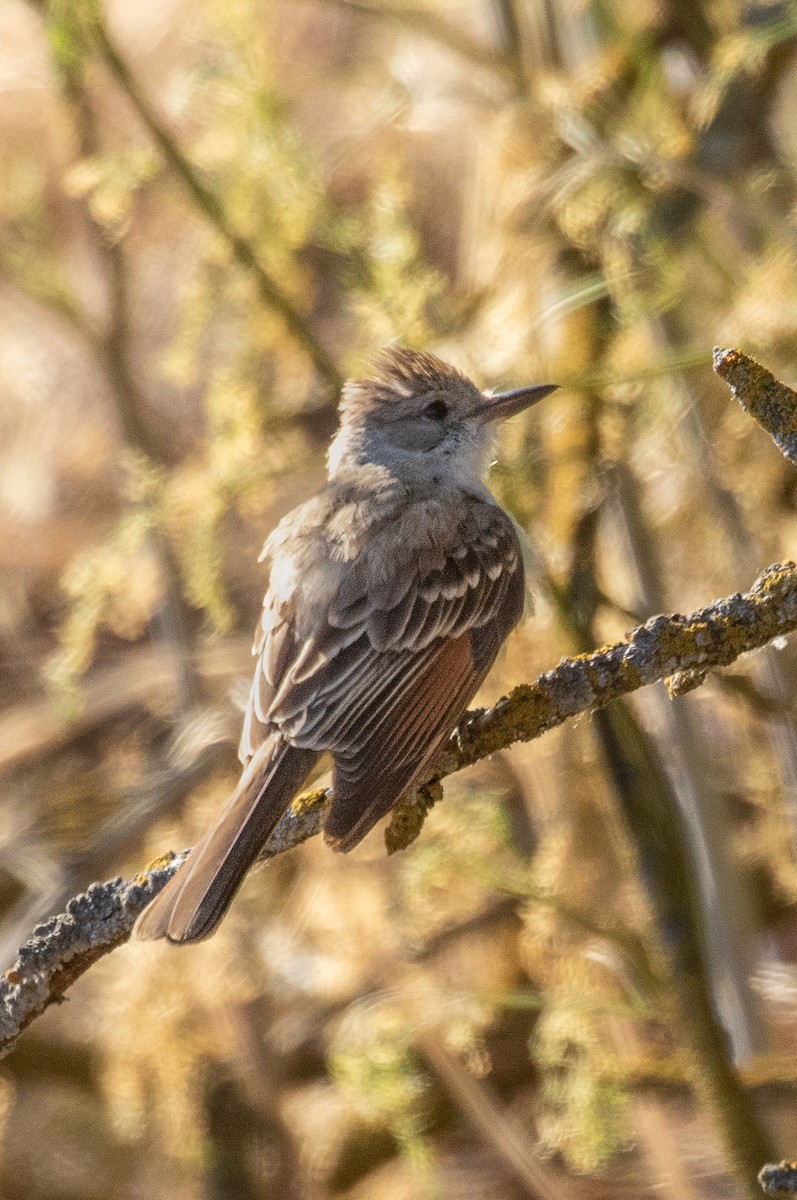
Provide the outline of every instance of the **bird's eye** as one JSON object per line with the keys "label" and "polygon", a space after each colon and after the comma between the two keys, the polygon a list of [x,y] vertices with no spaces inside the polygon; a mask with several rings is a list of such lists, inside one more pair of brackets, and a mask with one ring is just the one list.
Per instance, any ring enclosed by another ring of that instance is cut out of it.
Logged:
{"label": "bird's eye", "polygon": [[447,416],[449,410],[448,405],[443,401],[438,399],[427,404],[423,410],[423,415],[430,420],[441,421]]}

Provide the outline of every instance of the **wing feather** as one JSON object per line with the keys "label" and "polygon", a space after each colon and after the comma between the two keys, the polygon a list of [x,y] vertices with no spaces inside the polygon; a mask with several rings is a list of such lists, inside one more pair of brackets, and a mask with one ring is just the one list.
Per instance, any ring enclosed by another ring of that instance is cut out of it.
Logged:
{"label": "wing feather", "polygon": [[385,747],[374,737],[349,758],[335,757],[333,802],[325,824],[325,836],[334,847],[344,851],[353,848],[382,816],[390,811],[398,798],[418,782],[450,734],[482,679],[474,670],[469,643],[471,634],[465,633],[455,640],[444,643],[435,650],[432,670],[424,671],[402,695],[403,704],[395,710],[395,720],[391,723],[389,753],[384,755]]}
{"label": "wing feather", "polygon": [[496,506],[468,498],[452,515],[452,537],[449,546],[434,545],[377,559],[378,546],[371,542],[342,573],[337,589],[313,617],[300,643],[295,630],[307,627],[307,611],[314,597],[302,594],[300,579],[294,595],[276,611],[267,596],[257,648],[259,656],[240,749],[246,758],[274,727],[295,746],[316,751],[331,750],[335,761],[334,798],[327,825],[328,838],[342,849],[351,848],[418,778],[438,751],[491,666],[500,645],[523,613],[524,588],[521,552],[511,520]]}

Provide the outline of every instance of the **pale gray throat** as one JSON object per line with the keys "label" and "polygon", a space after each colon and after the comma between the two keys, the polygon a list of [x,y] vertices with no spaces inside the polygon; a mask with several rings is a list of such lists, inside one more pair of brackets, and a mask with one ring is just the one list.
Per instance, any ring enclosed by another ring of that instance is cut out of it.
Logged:
{"label": "pale gray throat", "polygon": [[385,427],[362,424],[343,424],[334,438],[328,453],[328,472],[330,480],[355,467],[381,466],[407,485],[457,487],[478,495],[482,495],[494,440],[494,430],[481,424],[460,422],[456,427],[442,428],[436,441],[416,436],[418,427],[426,434],[429,423],[408,421],[397,424],[396,429],[388,431]]}

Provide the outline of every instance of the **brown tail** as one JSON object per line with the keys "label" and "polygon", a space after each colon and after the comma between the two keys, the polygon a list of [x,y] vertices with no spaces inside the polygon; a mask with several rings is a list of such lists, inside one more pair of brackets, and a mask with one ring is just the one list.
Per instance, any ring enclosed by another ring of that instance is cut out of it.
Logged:
{"label": "brown tail", "polygon": [[142,940],[165,938],[175,943],[187,943],[201,940],[211,935],[226,912],[250,867],[255,861],[281,816],[308,775],[318,756],[316,752],[292,747],[275,733],[254,755],[220,817],[196,846],[171,880],[139,917],[134,927],[133,936]]}

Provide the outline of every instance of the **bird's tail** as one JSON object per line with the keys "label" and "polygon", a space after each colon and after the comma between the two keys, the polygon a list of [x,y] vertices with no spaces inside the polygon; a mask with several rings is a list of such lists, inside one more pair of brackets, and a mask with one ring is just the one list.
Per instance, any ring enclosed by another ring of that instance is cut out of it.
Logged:
{"label": "bird's tail", "polygon": [[176,944],[198,941],[211,935],[226,912],[250,867],[254,863],[279,819],[306,778],[318,757],[317,752],[290,747],[276,732],[258,750],[246,768],[235,791],[217,821],[195,847],[170,881],[140,915],[134,927],[133,936],[142,940],[166,938]]}

